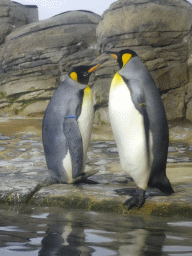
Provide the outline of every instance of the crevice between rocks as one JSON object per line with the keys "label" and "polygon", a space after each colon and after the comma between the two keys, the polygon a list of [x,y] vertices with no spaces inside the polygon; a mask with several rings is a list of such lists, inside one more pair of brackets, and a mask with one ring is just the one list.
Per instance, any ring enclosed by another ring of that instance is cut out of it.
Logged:
{"label": "crevice between rocks", "polygon": [[89,23],[66,23],[58,25],[52,26],[48,26],[44,28],[41,29],[28,32],[25,33],[9,39],[7,40],[11,40],[9,41],[13,40],[24,37],[24,36],[31,35],[35,33],[36,33],[50,29],[56,28],[59,27],[66,26],[77,25],[75,26],[82,25],[93,25],[97,26],[99,24],[95,23],[91,23],[91,22]]}
{"label": "crevice between rocks", "polygon": [[26,204],[30,204],[31,200],[32,200],[34,195],[39,191],[40,191],[41,188],[43,188],[43,184],[39,183],[31,192],[26,198],[25,203]]}

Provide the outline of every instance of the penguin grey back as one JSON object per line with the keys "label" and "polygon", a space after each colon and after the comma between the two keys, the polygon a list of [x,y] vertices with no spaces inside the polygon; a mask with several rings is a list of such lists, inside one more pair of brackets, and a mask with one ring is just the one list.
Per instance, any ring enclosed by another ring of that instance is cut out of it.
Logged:
{"label": "penguin grey back", "polygon": [[[64,169],[63,160],[66,156],[69,149],[70,149],[71,157],[76,159],[72,159],[73,169],[76,170],[73,174],[73,178],[76,178],[82,166],[83,152],[82,140],[77,121],[75,118],[66,119],[67,116],[76,116],[77,118],[80,116],[83,97],[83,89],[87,86],[79,84],[70,78],[68,76],[63,83],[58,87],[51,99],[48,105],[44,115],[42,131],[42,135],[45,154],[47,164],[48,168],[51,172],[52,176],[56,176],[60,182],[68,182],[68,178]],[[78,162],[78,170],[75,164],[76,162]]]}

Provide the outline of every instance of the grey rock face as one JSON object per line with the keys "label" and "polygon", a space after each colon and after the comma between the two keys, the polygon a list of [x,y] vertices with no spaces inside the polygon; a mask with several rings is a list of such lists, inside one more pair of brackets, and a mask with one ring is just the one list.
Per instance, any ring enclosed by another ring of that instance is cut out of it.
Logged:
{"label": "grey rock face", "polygon": [[0,90],[3,100],[0,104],[0,115],[9,115],[19,114],[24,116],[43,113],[55,89],[72,66],[83,62],[90,63],[94,58],[96,39],[96,27],[100,19],[100,16],[88,11],[75,11],[64,13],[43,21],[33,23],[21,28],[17,29],[7,36],[5,44],[2,47],[2,74],[0,74]]}
{"label": "grey rock face", "polygon": [[29,6],[20,4],[9,0],[1,0],[0,3],[0,44],[4,43],[5,39],[6,36],[11,33],[14,29],[33,22],[38,21],[38,11],[37,6],[33,5]]}
{"label": "grey rock face", "polygon": [[[187,104],[187,111],[185,106],[186,89],[189,83],[189,88],[191,88],[191,36],[191,28],[192,22],[191,18],[192,12],[192,5],[186,1],[181,0],[177,1],[172,0],[164,1],[138,0],[134,1],[130,0],[120,0],[113,3],[108,10],[105,11],[97,28],[97,37],[98,43],[102,51],[109,49],[116,51],[127,48],[135,50],[151,73],[155,80],[158,88],[162,96],[165,107],[167,113],[168,119],[172,120],[185,118],[192,120],[191,111],[191,96],[187,96],[190,100]],[[107,104],[107,100],[102,95],[106,94],[103,88],[102,84],[108,83],[112,79],[115,70],[119,70],[115,60],[111,59],[109,69],[108,62],[103,65],[103,73],[106,76],[102,76],[95,79],[96,86],[94,86],[95,97],[96,103],[99,107]],[[96,85],[100,82],[100,86]]]}
{"label": "grey rock face", "polygon": [[[169,120],[184,119],[192,120],[192,41],[191,37],[192,19],[192,5],[184,0],[159,0],[155,1],[149,0],[119,0],[113,3],[104,13],[102,17],[89,11],[76,11],[66,12],[43,21],[37,22],[37,7],[25,6],[6,0],[0,0],[0,116],[11,116],[15,115],[32,116],[42,115],[54,91],[65,77],[71,66],[81,63],[86,64],[106,58],[105,50],[110,49],[117,51],[126,48],[134,49],[151,73],[155,80],[162,97],[167,115]],[[108,107],[108,97],[111,81],[114,75],[119,69],[117,62],[110,57],[106,62],[93,73],[89,83],[92,88],[95,108],[95,124],[109,124]]]}

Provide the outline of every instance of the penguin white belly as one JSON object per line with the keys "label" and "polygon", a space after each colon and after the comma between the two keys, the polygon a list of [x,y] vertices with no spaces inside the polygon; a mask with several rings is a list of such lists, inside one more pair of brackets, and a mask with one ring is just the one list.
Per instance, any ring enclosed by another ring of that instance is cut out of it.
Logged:
{"label": "penguin white belly", "polygon": [[83,144],[83,168],[82,172],[84,170],[86,161],[87,153],[88,148],[90,140],[92,130],[94,115],[93,102],[91,89],[88,85],[84,90],[84,94],[82,106],[81,113],[77,121],[78,123],[78,124],[82,138]]}
{"label": "penguin white belly", "polygon": [[132,177],[139,188],[146,190],[150,173],[150,167],[148,162],[145,133],[143,116],[139,112],[135,107],[132,101],[129,89],[119,74],[117,73],[114,78],[112,82],[109,98],[109,115],[112,128],[118,149],[120,158],[120,162],[123,169],[126,172]]}

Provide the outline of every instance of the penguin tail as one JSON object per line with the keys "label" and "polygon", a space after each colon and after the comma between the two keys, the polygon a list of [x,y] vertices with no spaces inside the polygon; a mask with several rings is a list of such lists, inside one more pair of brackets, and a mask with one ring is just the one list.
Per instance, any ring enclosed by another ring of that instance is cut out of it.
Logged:
{"label": "penguin tail", "polygon": [[148,183],[149,188],[150,187],[157,188],[162,192],[168,195],[172,194],[173,192],[174,194],[174,191],[169,180],[166,175],[164,175],[159,177],[155,176],[151,178],[150,179]]}

